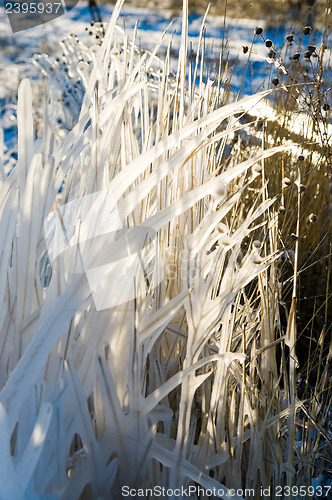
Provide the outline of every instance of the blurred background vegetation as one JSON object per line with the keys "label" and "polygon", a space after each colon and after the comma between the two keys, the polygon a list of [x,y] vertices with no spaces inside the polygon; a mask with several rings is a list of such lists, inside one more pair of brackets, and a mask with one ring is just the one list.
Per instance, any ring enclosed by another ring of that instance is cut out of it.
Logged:
{"label": "blurred background vegetation", "polygon": [[[312,24],[325,22],[327,0],[252,0],[231,1],[223,0],[213,0],[211,3],[210,13],[217,15],[224,15],[226,11],[227,16],[240,18],[263,19],[272,26],[284,22],[290,22],[295,21],[303,24]],[[178,12],[182,5],[182,0],[142,0],[138,3],[134,0],[126,0],[126,5],[131,5],[137,7],[146,7],[156,10],[165,9],[169,10],[174,14]],[[209,0],[189,0],[189,9],[191,12],[204,13],[209,3]],[[99,3],[108,3],[108,0],[99,0]]]}

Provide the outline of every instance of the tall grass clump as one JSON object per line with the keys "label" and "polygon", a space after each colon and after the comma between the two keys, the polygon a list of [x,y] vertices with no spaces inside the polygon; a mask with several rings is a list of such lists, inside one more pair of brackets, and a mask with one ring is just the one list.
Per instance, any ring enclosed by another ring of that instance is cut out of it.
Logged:
{"label": "tall grass clump", "polygon": [[[272,163],[266,166],[266,171],[274,174],[269,183],[270,194],[279,196],[279,219],[278,228],[281,247],[284,251],[279,269],[279,292],[282,299],[280,320],[285,330],[287,326],[287,311],[294,311],[297,332],[295,350],[299,363],[297,370],[298,383],[297,394],[305,403],[303,407],[303,427],[297,431],[301,439],[301,445],[311,457],[317,455],[326,456],[316,469],[325,484],[331,476],[331,461],[327,458],[331,451],[331,437],[329,432],[331,419],[331,340],[332,324],[331,308],[332,192],[332,162],[331,89],[331,0],[325,2],[325,14],[320,37],[311,25],[288,33],[281,47],[266,38],[262,28],[253,45],[264,42],[266,49],[267,60],[271,69],[271,82],[279,92],[275,93],[273,113],[265,123],[266,144],[291,140],[299,144],[298,157],[282,155],[280,171],[276,173]],[[317,449],[312,438],[318,430],[325,437]]]}
{"label": "tall grass clump", "polygon": [[[326,409],[320,400],[320,385],[316,387],[316,400],[303,401],[298,391],[296,310],[299,246],[294,252],[292,300],[284,321],[280,261],[285,252],[280,235],[279,194],[270,194],[270,169],[281,173],[284,159],[296,161],[299,146],[284,141],[267,147],[256,118],[243,124],[244,113],[259,114],[259,103],[270,95],[270,90],[227,103],[222,86],[222,72],[205,82],[201,76],[204,64],[203,41],[200,37],[195,65],[187,66],[187,2],[183,6],[182,38],[177,73],[170,72],[170,47],[163,61],[156,56],[158,49],[143,52],[115,25],[122,5],[119,1],[100,43],[85,45],[72,35],[62,42],[63,58],[58,60],[42,56],[35,60],[45,78],[40,85],[42,106],[39,114],[33,112],[31,83],[26,79],[19,85],[17,109],[18,128],[17,161],[3,149],[1,168],[0,388],[0,499],[120,499],[125,487],[134,489],[139,497],[154,498],[154,487],[166,488],[171,499],[176,488],[192,487],[192,498],[203,498],[203,489],[215,491],[214,496],[244,498],[253,490],[259,499],[263,488],[271,488],[271,498],[275,498],[276,486],[310,486],[321,473],[330,439],[326,428]],[[297,200],[300,212],[301,174],[296,172]],[[326,367],[320,372],[325,388],[328,375]],[[241,136],[258,139],[241,146]],[[299,227],[294,231],[298,243]]]}

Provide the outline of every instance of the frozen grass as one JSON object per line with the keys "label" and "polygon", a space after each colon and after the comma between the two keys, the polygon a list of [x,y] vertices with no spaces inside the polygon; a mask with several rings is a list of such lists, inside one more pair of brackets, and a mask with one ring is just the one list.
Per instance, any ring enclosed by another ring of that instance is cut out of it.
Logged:
{"label": "frozen grass", "polygon": [[[33,113],[31,85],[23,79],[18,94],[18,159],[16,163],[5,150],[1,157],[0,240],[1,255],[0,418],[0,500],[67,499],[120,499],[122,487],[144,488],[198,485],[208,489],[253,488],[260,499],[260,488],[280,486],[308,485],[328,467],[325,459],[330,438],[325,420],[330,410],[326,394],[329,370],[321,349],[319,376],[312,392],[300,400],[296,353],[298,284],[300,264],[301,170],[295,171],[295,198],[294,261],[290,277],[292,300],[284,320],[280,259],[285,251],[280,219],[280,191],[271,195],[272,171],[284,176],[284,161],[294,162],[300,149],[279,137],[279,144],[264,148],[266,135],[256,121],[258,104],[270,94],[269,90],[228,104],[221,86],[222,73],[205,83],[200,77],[204,61],[201,38],[196,61],[190,68],[187,63],[187,3],[183,5],[182,41],[176,74],[170,73],[169,51],[164,61],[150,53],[141,51],[115,25],[121,6],[118,2],[101,45],[87,47],[72,36],[63,42],[64,62],[40,56],[36,61],[46,78],[40,88],[43,112]],[[241,123],[248,111],[254,116],[253,123]],[[287,205],[287,193],[282,190],[282,202]]]}

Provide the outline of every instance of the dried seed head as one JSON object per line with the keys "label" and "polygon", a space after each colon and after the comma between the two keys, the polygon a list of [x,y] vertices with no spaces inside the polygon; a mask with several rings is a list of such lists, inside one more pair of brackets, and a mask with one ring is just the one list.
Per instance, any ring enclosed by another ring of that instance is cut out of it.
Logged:
{"label": "dried seed head", "polygon": [[280,83],[279,80],[279,79],[280,78],[276,77],[272,79],[272,83],[275,87],[276,86]]}
{"label": "dried seed head", "polygon": [[273,43],[271,40],[267,39],[265,42],[265,46],[269,48],[272,47]]}
{"label": "dried seed head", "polygon": [[255,34],[257,35],[261,35],[263,32],[263,28],[259,26],[258,25],[255,29]]}
{"label": "dried seed head", "polygon": [[287,177],[284,177],[282,181],[283,188],[289,186],[291,184],[291,180]]}
{"label": "dried seed head", "polygon": [[88,64],[86,62],[82,61],[80,61],[77,65],[76,67],[79,72],[82,71],[82,72],[86,70],[88,68]]}
{"label": "dried seed head", "polygon": [[293,42],[294,38],[293,34],[288,34],[286,38],[289,43]]}
{"label": "dried seed head", "polygon": [[310,59],[310,58],[312,54],[310,51],[305,51],[304,56],[305,59]]}
{"label": "dried seed head", "polygon": [[296,53],[290,58],[293,60],[299,60],[300,58],[300,53],[296,52],[298,53]]}
{"label": "dried seed head", "polygon": [[307,49],[312,55],[316,50],[316,46],[312,45],[309,45]]}
{"label": "dried seed head", "polygon": [[312,30],[311,26],[306,26],[303,30],[303,34],[305,35],[309,35],[310,34]]}
{"label": "dried seed head", "polygon": [[298,161],[302,162],[303,160],[304,162],[304,158],[305,159],[303,155],[299,155],[298,157]]}
{"label": "dried seed head", "polygon": [[219,223],[217,227],[217,231],[222,234],[227,234],[227,226],[223,223]]}
{"label": "dried seed head", "polygon": [[301,184],[300,186],[300,190],[301,192],[305,192],[307,189],[307,187],[305,185]]}
{"label": "dried seed head", "polygon": [[292,232],[291,237],[294,241],[298,240],[298,238],[296,234],[294,232],[293,234]]}
{"label": "dried seed head", "polygon": [[326,111],[330,110],[330,105],[328,103],[324,103],[323,106],[323,110]]}
{"label": "dried seed head", "polygon": [[281,205],[278,210],[278,211],[280,215],[284,215],[286,211],[285,207],[282,205]]}
{"label": "dried seed head", "polygon": [[313,213],[311,213],[308,218],[309,222],[312,223],[317,221],[317,216]]}
{"label": "dried seed head", "polygon": [[243,53],[246,54],[248,52],[249,48],[248,46],[242,46]]}
{"label": "dried seed head", "polygon": [[271,59],[274,59],[276,55],[276,52],[272,49],[270,49],[268,53],[268,57]]}
{"label": "dried seed head", "polygon": [[219,185],[214,186],[211,190],[211,194],[216,201],[220,200],[222,198],[226,195],[226,190],[224,185],[220,183]]}
{"label": "dried seed head", "polygon": [[232,242],[232,238],[227,235],[223,235],[219,238],[218,242],[224,246],[231,246]]}
{"label": "dried seed head", "polygon": [[280,261],[283,262],[294,262],[294,251],[292,250],[287,250],[283,252],[283,253],[280,257]]}
{"label": "dried seed head", "polygon": [[260,249],[262,246],[262,242],[259,240],[254,240],[253,243],[253,247],[254,251],[256,249]]}
{"label": "dried seed head", "polygon": [[255,254],[252,256],[252,260],[254,264],[260,264],[262,262],[262,258],[259,255]]}
{"label": "dried seed head", "polygon": [[254,174],[260,174],[262,171],[262,166],[261,164],[257,164],[253,166],[252,170]]}

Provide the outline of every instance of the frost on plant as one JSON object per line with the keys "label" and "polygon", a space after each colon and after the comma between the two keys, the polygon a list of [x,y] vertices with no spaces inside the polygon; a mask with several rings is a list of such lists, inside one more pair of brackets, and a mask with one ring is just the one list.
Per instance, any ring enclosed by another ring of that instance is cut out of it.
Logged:
{"label": "frost on plant", "polygon": [[[267,149],[255,146],[246,157],[236,147],[226,163],[225,153],[246,125],[240,123],[239,116],[252,109],[269,94],[269,90],[227,104],[219,80],[188,86],[186,26],[187,5],[184,1],[182,45],[176,75],[170,72],[170,49],[162,60],[153,52],[142,52],[115,26],[122,2],[115,9],[101,45],[86,46],[69,37],[64,43],[67,69],[60,79],[58,62],[43,55],[35,60],[45,78],[43,115],[33,112],[30,81],[23,80],[18,91],[18,160],[12,169],[5,151],[1,174],[0,225],[1,271],[0,292],[0,385],[0,499],[120,499],[122,486],[152,488],[157,485],[172,489],[195,484],[205,489],[258,488],[296,481],[296,471],[302,459],[300,450],[289,446],[300,402],[279,385],[280,375],[275,346],[285,341],[278,323],[278,289],[275,260],[281,255],[278,246],[278,217],[263,172],[264,160],[281,152],[292,153],[289,143]],[[33,130],[37,120],[40,133],[35,141]],[[199,48],[195,74],[201,69]]]}

